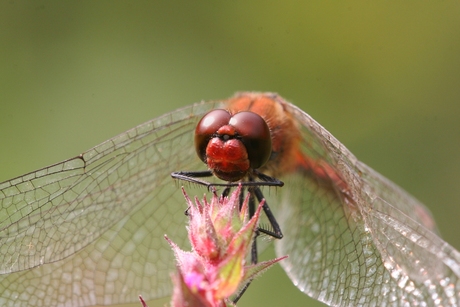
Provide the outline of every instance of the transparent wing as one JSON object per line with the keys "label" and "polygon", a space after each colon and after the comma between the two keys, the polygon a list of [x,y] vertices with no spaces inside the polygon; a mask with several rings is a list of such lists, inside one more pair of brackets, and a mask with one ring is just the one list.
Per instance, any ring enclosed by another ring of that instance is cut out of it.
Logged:
{"label": "transparent wing", "polygon": [[304,112],[288,103],[288,108],[302,126],[302,154],[323,161],[338,173],[348,188],[345,192],[336,186],[326,184],[314,176],[299,172],[284,177],[285,185],[278,193],[281,206],[277,211],[285,238],[276,242],[277,255],[290,255],[281,263],[294,284],[303,292],[331,306],[458,306],[460,297],[460,254],[435,233],[435,224],[429,212],[421,203],[371,169],[360,162],[339,142],[328,132]]}
{"label": "transparent wing", "polygon": [[136,301],[139,294],[148,299],[164,296],[170,292],[170,273],[174,268],[174,261],[169,246],[163,237],[165,233],[180,246],[186,245],[185,215],[186,205],[176,183],[169,177],[172,170],[203,170],[205,165],[196,158],[193,143],[193,133],[196,123],[202,115],[218,104],[210,102],[197,104],[159,117],[115,137],[74,158],[0,184],[0,275],[0,306],[86,306],[98,304],[113,304]]}

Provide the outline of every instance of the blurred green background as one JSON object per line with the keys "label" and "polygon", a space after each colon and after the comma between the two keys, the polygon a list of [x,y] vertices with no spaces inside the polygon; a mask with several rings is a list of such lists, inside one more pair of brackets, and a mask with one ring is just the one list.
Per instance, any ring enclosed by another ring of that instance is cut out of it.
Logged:
{"label": "blurred green background", "polygon": [[[444,238],[460,250],[459,222],[460,212],[460,1],[282,1],[93,1],[0,1],[0,182],[73,156],[117,134],[168,111],[202,100],[225,98],[240,90],[275,91],[305,110],[349,148],[357,157],[413,194],[432,210]],[[255,281],[238,306],[322,306],[297,290],[278,266]],[[150,306],[163,306],[163,302],[151,302]]]}

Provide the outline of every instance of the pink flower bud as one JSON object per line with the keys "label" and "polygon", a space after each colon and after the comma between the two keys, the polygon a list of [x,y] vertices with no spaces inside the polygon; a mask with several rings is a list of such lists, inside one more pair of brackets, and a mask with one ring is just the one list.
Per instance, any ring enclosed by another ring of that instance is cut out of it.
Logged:
{"label": "pink flower bud", "polygon": [[190,219],[188,228],[189,238],[193,249],[190,253],[183,251],[166,237],[176,256],[178,272],[173,279],[175,287],[171,304],[175,306],[206,306],[215,307],[228,306],[230,296],[234,295],[245,285],[262,272],[283,258],[273,260],[252,265],[246,265],[246,259],[251,247],[263,204],[263,200],[259,205],[252,219],[248,219],[248,206],[249,194],[240,208],[239,195],[242,189],[241,185],[228,197],[220,197],[214,192],[210,204],[205,197],[202,204],[196,198],[194,204],[183,189],[184,196],[189,207],[188,214]]}

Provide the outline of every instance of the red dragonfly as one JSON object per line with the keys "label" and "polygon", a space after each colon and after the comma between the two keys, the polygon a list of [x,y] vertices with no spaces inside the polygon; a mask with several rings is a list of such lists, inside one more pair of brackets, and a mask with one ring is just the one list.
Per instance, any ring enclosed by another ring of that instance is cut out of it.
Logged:
{"label": "red dragonfly", "polygon": [[[229,110],[231,115],[247,110],[257,113],[266,121],[271,134],[271,152],[262,163],[250,164],[241,179],[260,173],[284,181],[284,187],[265,194],[283,231],[284,238],[275,241],[277,255],[290,255],[281,264],[292,281],[301,291],[329,305],[339,306],[457,306],[460,302],[460,253],[438,236],[435,224],[428,210],[419,202],[400,188],[358,160],[324,128],[303,111],[273,93],[240,93],[228,100],[198,103],[164,115],[125,132],[73,158],[22,176],[0,183],[0,306],[74,306],[109,305],[136,301],[139,294],[148,300],[170,294],[170,272],[174,270],[174,261],[169,247],[163,237],[165,233],[180,246],[184,246],[186,240],[184,207],[185,203],[176,183],[168,178],[171,172],[181,170],[189,171],[206,170],[206,166],[195,153],[193,133],[197,124],[203,116],[213,109]],[[218,178],[211,178],[212,183],[223,183]]]}

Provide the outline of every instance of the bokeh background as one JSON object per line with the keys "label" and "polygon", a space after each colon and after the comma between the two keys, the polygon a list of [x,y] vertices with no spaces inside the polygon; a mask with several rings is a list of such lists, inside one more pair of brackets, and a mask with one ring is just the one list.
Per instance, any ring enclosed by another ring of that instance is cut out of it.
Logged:
{"label": "bokeh background", "polygon": [[[225,98],[240,90],[275,91],[302,108],[329,130],[361,160],[403,187],[431,208],[445,240],[460,250],[460,119],[460,3],[456,0],[432,1],[154,1],[16,1],[0,1],[0,182],[73,156],[117,134],[168,111],[202,100]],[[238,306],[322,306],[297,290],[278,266],[253,283]],[[166,301],[150,302],[150,306],[163,306]]]}

